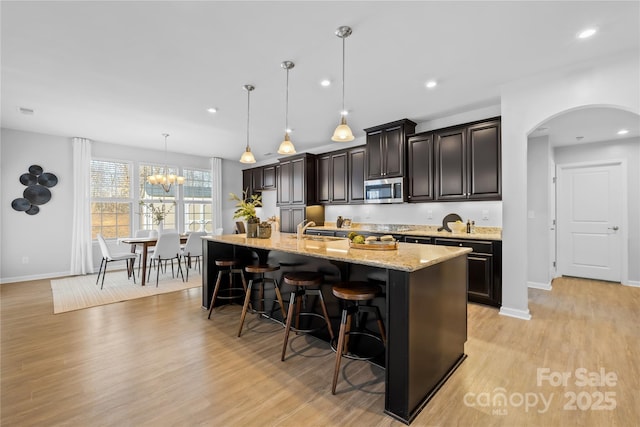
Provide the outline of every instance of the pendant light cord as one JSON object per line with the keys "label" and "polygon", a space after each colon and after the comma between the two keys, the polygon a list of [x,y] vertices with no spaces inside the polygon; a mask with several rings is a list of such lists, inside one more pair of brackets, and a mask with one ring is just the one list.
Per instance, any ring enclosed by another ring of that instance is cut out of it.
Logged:
{"label": "pendant light cord", "polygon": [[247,90],[248,97],[247,108],[247,139],[246,150],[249,151],[249,136],[250,132],[249,128],[250,120],[249,118],[250,114],[250,90]]}
{"label": "pendant light cord", "polygon": [[288,134],[289,127],[288,126],[288,113],[289,93],[289,68],[287,68],[286,71],[286,93],[285,114],[285,133]]}
{"label": "pendant light cord", "polygon": [[342,94],[342,107],[341,116],[344,116],[345,110],[345,37],[343,37],[342,40]]}

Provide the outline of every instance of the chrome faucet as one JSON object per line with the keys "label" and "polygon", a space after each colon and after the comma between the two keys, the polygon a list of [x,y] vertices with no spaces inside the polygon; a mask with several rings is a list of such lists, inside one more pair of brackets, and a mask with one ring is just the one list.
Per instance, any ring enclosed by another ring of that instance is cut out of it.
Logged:
{"label": "chrome faucet", "polygon": [[305,226],[305,222],[308,220],[306,219],[305,218],[302,222],[297,225],[297,239],[301,239],[305,232],[308,227],[316,225],[314,221],[309,221]]}

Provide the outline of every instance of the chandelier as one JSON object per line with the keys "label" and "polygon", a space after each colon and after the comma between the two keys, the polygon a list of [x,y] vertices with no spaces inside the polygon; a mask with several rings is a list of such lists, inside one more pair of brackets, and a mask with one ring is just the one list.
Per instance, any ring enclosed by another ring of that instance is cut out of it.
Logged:
{"label": "chandelier", "polygon": [[147,183],[154,185],[160,185],[166,193],[169,193],[173,184],[180,185],[184,183],[185,179],[183,176],[179,176],[174,174],[170,174],[167,164],[167,139],[170,134],[163,133],[165,141],[165,158],[164,173],[153,174],[147,177]]}

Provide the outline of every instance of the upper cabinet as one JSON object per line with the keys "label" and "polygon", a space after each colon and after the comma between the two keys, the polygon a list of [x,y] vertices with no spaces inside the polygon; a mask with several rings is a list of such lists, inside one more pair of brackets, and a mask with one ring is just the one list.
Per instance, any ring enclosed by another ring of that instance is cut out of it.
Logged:
{"label": "upper cabinet", "polygon": [[349,202],[348,195],[348,155],[347,151],[339,151],[324,154],[317,156],[316,160],[317,172],[317,189],[318,203],[324,204],[335,203],[345,204]]}
{"label": "upper cabinet", "polygon": [[367,154],[366,169],[367,179],[375,179],[397,177],[404,176],[405,172],[406,135],[414,133],[417,124],[407,119],[397,121],[370,128],[364,129],[367,134],[366,145]]}
{"label": "upper cabinet", "polygon": [[364,203],[365,196],[364,191],[364,183],[366,176],[366,147],[362,146],[348,150],[348,195],[350,204],[355,204]]}
{"label": "upper cabinet", "polygon": [[277,175],[277,202],[279,206],[284,205],[303,205],[316,203],[316,194],[315,173],[316,169],[315,156],[307,153],[288,157],[280,160],[279,171]]}
{"label": "upper cabinet", "polygon": [[274,190],[276,187],[276,164],[253,168],[243,170],[243,186],[242,190],[248,190],[246,194],[250,195],[265,190]]}
{"label": "upper cabinet", "polygon": [[501,138],[500,119],[496,118],[488,121],[434,131],[435,163],[435,200],[501,200]]}
{"label": "upper cabinet", "polygon": [[433,132],[427,132],[409,137],[407,143],[407,165],[408,169],[407,180],[407,200],[410,202],[421,202],[434,200],[434,182],[433,139]]}

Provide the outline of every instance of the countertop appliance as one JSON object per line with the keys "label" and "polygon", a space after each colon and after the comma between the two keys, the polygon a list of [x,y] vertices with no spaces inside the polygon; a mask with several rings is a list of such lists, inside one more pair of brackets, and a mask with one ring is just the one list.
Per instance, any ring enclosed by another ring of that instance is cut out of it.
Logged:
{"label": "countertop appliance", "polygon": [[386,203],[404,203],[404,178],[400,177],[392,178],[372,180],[366,180],[364,184],[365,196],[365,203],[375,203],[379,204]]}

